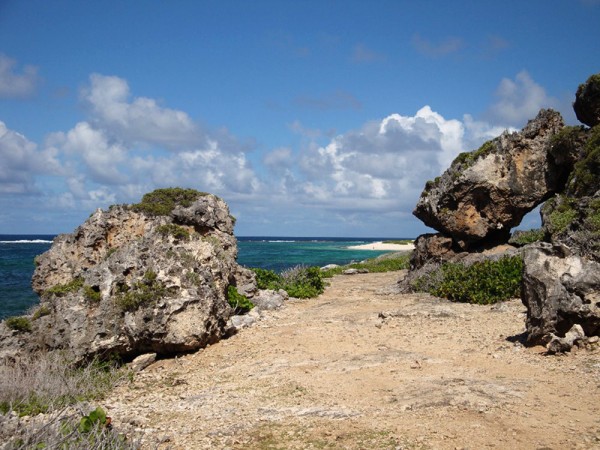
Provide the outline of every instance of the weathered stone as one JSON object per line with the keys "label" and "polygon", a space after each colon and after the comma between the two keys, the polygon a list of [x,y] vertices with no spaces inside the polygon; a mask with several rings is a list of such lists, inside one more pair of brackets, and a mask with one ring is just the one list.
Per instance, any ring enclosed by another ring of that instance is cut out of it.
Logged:
{"label": "weathered stone", "polygon": [[156,361],[157,353],[150,353],[148,354],[144,354],[137,357],[129,364],[129,368],[134,372],[139,372],[143,370],[151,364]]}
{"label": "weathered stone", "polygon": [[[41,296],[41,305],[50,313],[32,321],[33,331],[27,336],[21,335],[19,346],[29,349],[65,349],[76,360],[113,355],[119,355],[126,359],[145,353],[171,354],[196,350],[220,339],[226,332],[226,325],[232,310],[227,301],[227,287],[242,283],[246,292],[256,291],[253,275],[237,264],[237,242],[232,234],[233,224],[226,202],[209,194],[201,196],[188,207],[178,206],[169,215],[153,216],[127,206],[116,206],[106,211],[98,210],[72,234],[57,237],[49,251],[39,257],[32,282],[34,290]],[[15,337],[3,339],[0,335],[0,345],[15,343]]]}
{"label": "weathered stone", "polygon": [[438,233],[436,234],[424,234],[419,236],[414,242],[415,248],[411,254],[410,265],[412,270],[417,269],[431,262],[441,262],[451,260],[456,254],[452,238],[443,235],[443,234]]}
{"label": "weathered stone", "polygon": [[353,275],[360,274],[369,273],[369,270],[367,269],[361,269],[349,268],[351,269],[347,269],[342,272],[343,275]]}
{"label": "weathered stone", "polygon": [[592,127],[600,123],[600,74],[596,74],[589,77],[587,81],[579,86],[576,95],[576,99],[573,105],[574,110],[579,121],[591,127]]}
{"label": "weathered stone", "polygon": [[284,302],[288,300],[289,296],[286,291],[279,289],[281,290],[276,291],[272,290],[260,290],[251,300],[255,307],[258,311],[267,310],[271,310],[276,309],[282,306]]}
{"label": "weathered stone", "polygon": [[570,350],[577,341],[580,341],[585,338],[585,334],[581,326],[576,323],[565,335],[563,338],[557,336],[552,334],[551,339],[547,346],[548,353],[552,354],[565,352]]}
{"label": "weathered stone", "polygon": [[452,238],[463,248],[473,247],[483,242],[507,242],[511,228],[519,224],[523,216],[554,193],[563,189],[569,169],[555,164],[553,159],[548,157],[549,139],[564,126],[561,114],[551,110],[541,110],[536,119],[529,122],[521,132],[509,134],[505,133],[482,146],[479,150],[459,155],[444,174],[432,182],[428,182],[413,213],[427,225]]}
{"label": "weathered stone", "polygon": [[524,271],[522,287],[522,300],[527,309],[527,343],[531,345],[546,344],[555,336],[562,337],[576,324],[580,325],[587,336],[599,335],[600,329],[600,264],[572,254],[566,246],[560,246],[547,243],[536,243],[524,248]]}

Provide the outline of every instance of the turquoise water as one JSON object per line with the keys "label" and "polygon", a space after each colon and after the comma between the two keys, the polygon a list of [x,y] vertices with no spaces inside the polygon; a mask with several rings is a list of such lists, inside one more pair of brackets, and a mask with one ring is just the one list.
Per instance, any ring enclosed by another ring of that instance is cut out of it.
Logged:
{"label": "turquoise water", "polygon": [[[280,272],[295,265],[322,266],[329,264],[342,264],[374,257],[387,252],[364,250],[348,250],[348,246],[384,240],[386,238],[302,238],[280,237],[238,237],[239,263],[247,267],[256,267]],[[38,298],[31,288],[31,279],[34,269],[34,257],[50,249],[53,235],[0,235],[0,319],[16,315],[22,314],[38,302]]]}

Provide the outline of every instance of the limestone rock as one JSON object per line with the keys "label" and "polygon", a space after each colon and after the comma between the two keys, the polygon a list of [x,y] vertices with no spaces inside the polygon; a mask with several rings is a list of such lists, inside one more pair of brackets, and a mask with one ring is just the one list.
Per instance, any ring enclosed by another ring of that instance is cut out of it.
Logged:
{"label": "limestone rock", "polygon": [[548,353],[552,354],[565,352],[570,350],[577,341],[581,341],[585,338],[585,334],[581,326],[576,324],[564,335],[566,336],[562,338],[551,334],[551,341],[548,343],[547,348]]}
{"label": "limestone rock", "polygon": [[267,310],[271,310],[276,309],[282,306],[284,302],[288,300],[289,296],[286,291],[279,289],[281,290],[276,291],[272,290],[260,290],[258,294],[254,296],[251,300],[255,307],[258,311]]}
{"label": "limestone rock", "polygon": [[527,343],[531,345],[548,343],[554,336],[563,337],[577,323],[588,337],[600,334],[600,263],[575,255],[565,246],[554,245],[547,243],[536,243],[524,248],[523,253],[525,266],[522,287],[522,300],[527,309]]}
{"label": "limestone rock", "polygon": [[143,370],[150,365],[156,361],[157,353],[147,353],[149,354],[144,354],[137,357],[129,364],[129,368],[134,372],[139,372]]}
{"label": "limestone rock", "polygon": [[27,349],[64,349],[76,360],[117,355],[129,359],[144,353],[170,354],[195,350],[219,340],[226,332],[226,324],[232,312],[227,300],[227,286],[243,281],[247,292],[255,290],[252,274],[237,264],[237,244],[233,233],[233,222],[226,203],[214,195],[200,193],[195,201],[177,205],[167,215],[154,215],[131,206],[115,206],[106,211],[98,210],[71,234],[58,236],[49,251],[37,258],[37,265],[32,281],[33,288],[41,296],[41,306],[49,313],[32,321],[33,329],[29,337],[20,337]]}
{"label": "limestone rock", "polygon": [[581,122],[591,127],[593,127],[600,123],[600,74],[595,74],[588,78],[586,82],[580,85],[576,93],[576,99],[573,105],[577,118]]}
{"label": "limestone rock", "polygon": [[452,238],[439,233],[435,234],[427,234],[421,235],[414,241],[415,248],[411,254],[410,265],[412,270],[420,268],[430,262],[441,262],[451,260],[456,254]]}
{"label": "limestone rock", "polygon": [[442,176],[426,185],[413,213],[427,225],[450,237],[463,248],[472,247],[483,241],[507,242],[511,228],[519,224],[523,216],[563,187],[568,175],[568,168],[556,165],[553,159],[548,156],[549,139],[564,126],[561,115],[553,110],[541,110],[537,117],[526,125],[521,132],[510,134],[506,133],[488,142],[475,152],[461,154],[454,161],[451,166]]}

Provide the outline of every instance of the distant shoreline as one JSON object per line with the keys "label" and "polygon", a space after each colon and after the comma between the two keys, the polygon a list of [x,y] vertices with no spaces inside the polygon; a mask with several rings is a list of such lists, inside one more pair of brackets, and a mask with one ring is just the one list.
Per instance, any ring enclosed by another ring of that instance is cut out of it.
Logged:
{"label": "distant shoreline", "polygon": [[388,250],[393,251],[409,251],[414,249],[414,244],[404,244],[386,243],[382,241],[379,241],[366,244],[349,246],[347,249],[354,250],[367,250],[384,251]]}

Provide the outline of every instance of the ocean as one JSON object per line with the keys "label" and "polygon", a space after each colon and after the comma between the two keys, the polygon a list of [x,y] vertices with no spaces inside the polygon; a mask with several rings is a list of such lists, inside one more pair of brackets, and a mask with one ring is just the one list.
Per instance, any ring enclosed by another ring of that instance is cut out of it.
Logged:
{"label": "ocean", "polygon": [[[237,237],[239,254],[238,261],[243,266],[273,270],[279,273],[284,270],[298,265],[321,266],[328,264],[343,264],[375,257],[388,252],[365,250],[349,250],[347,246],[364,244],[388,239],[390,238],[334,238],[318,237],[314,238],[282,237]],[[34,257],[50,249],[54,235],[0,235],[0,320],[8,317],[22,314],[40,301],[31,288],[31,279],[34,269]]]}

